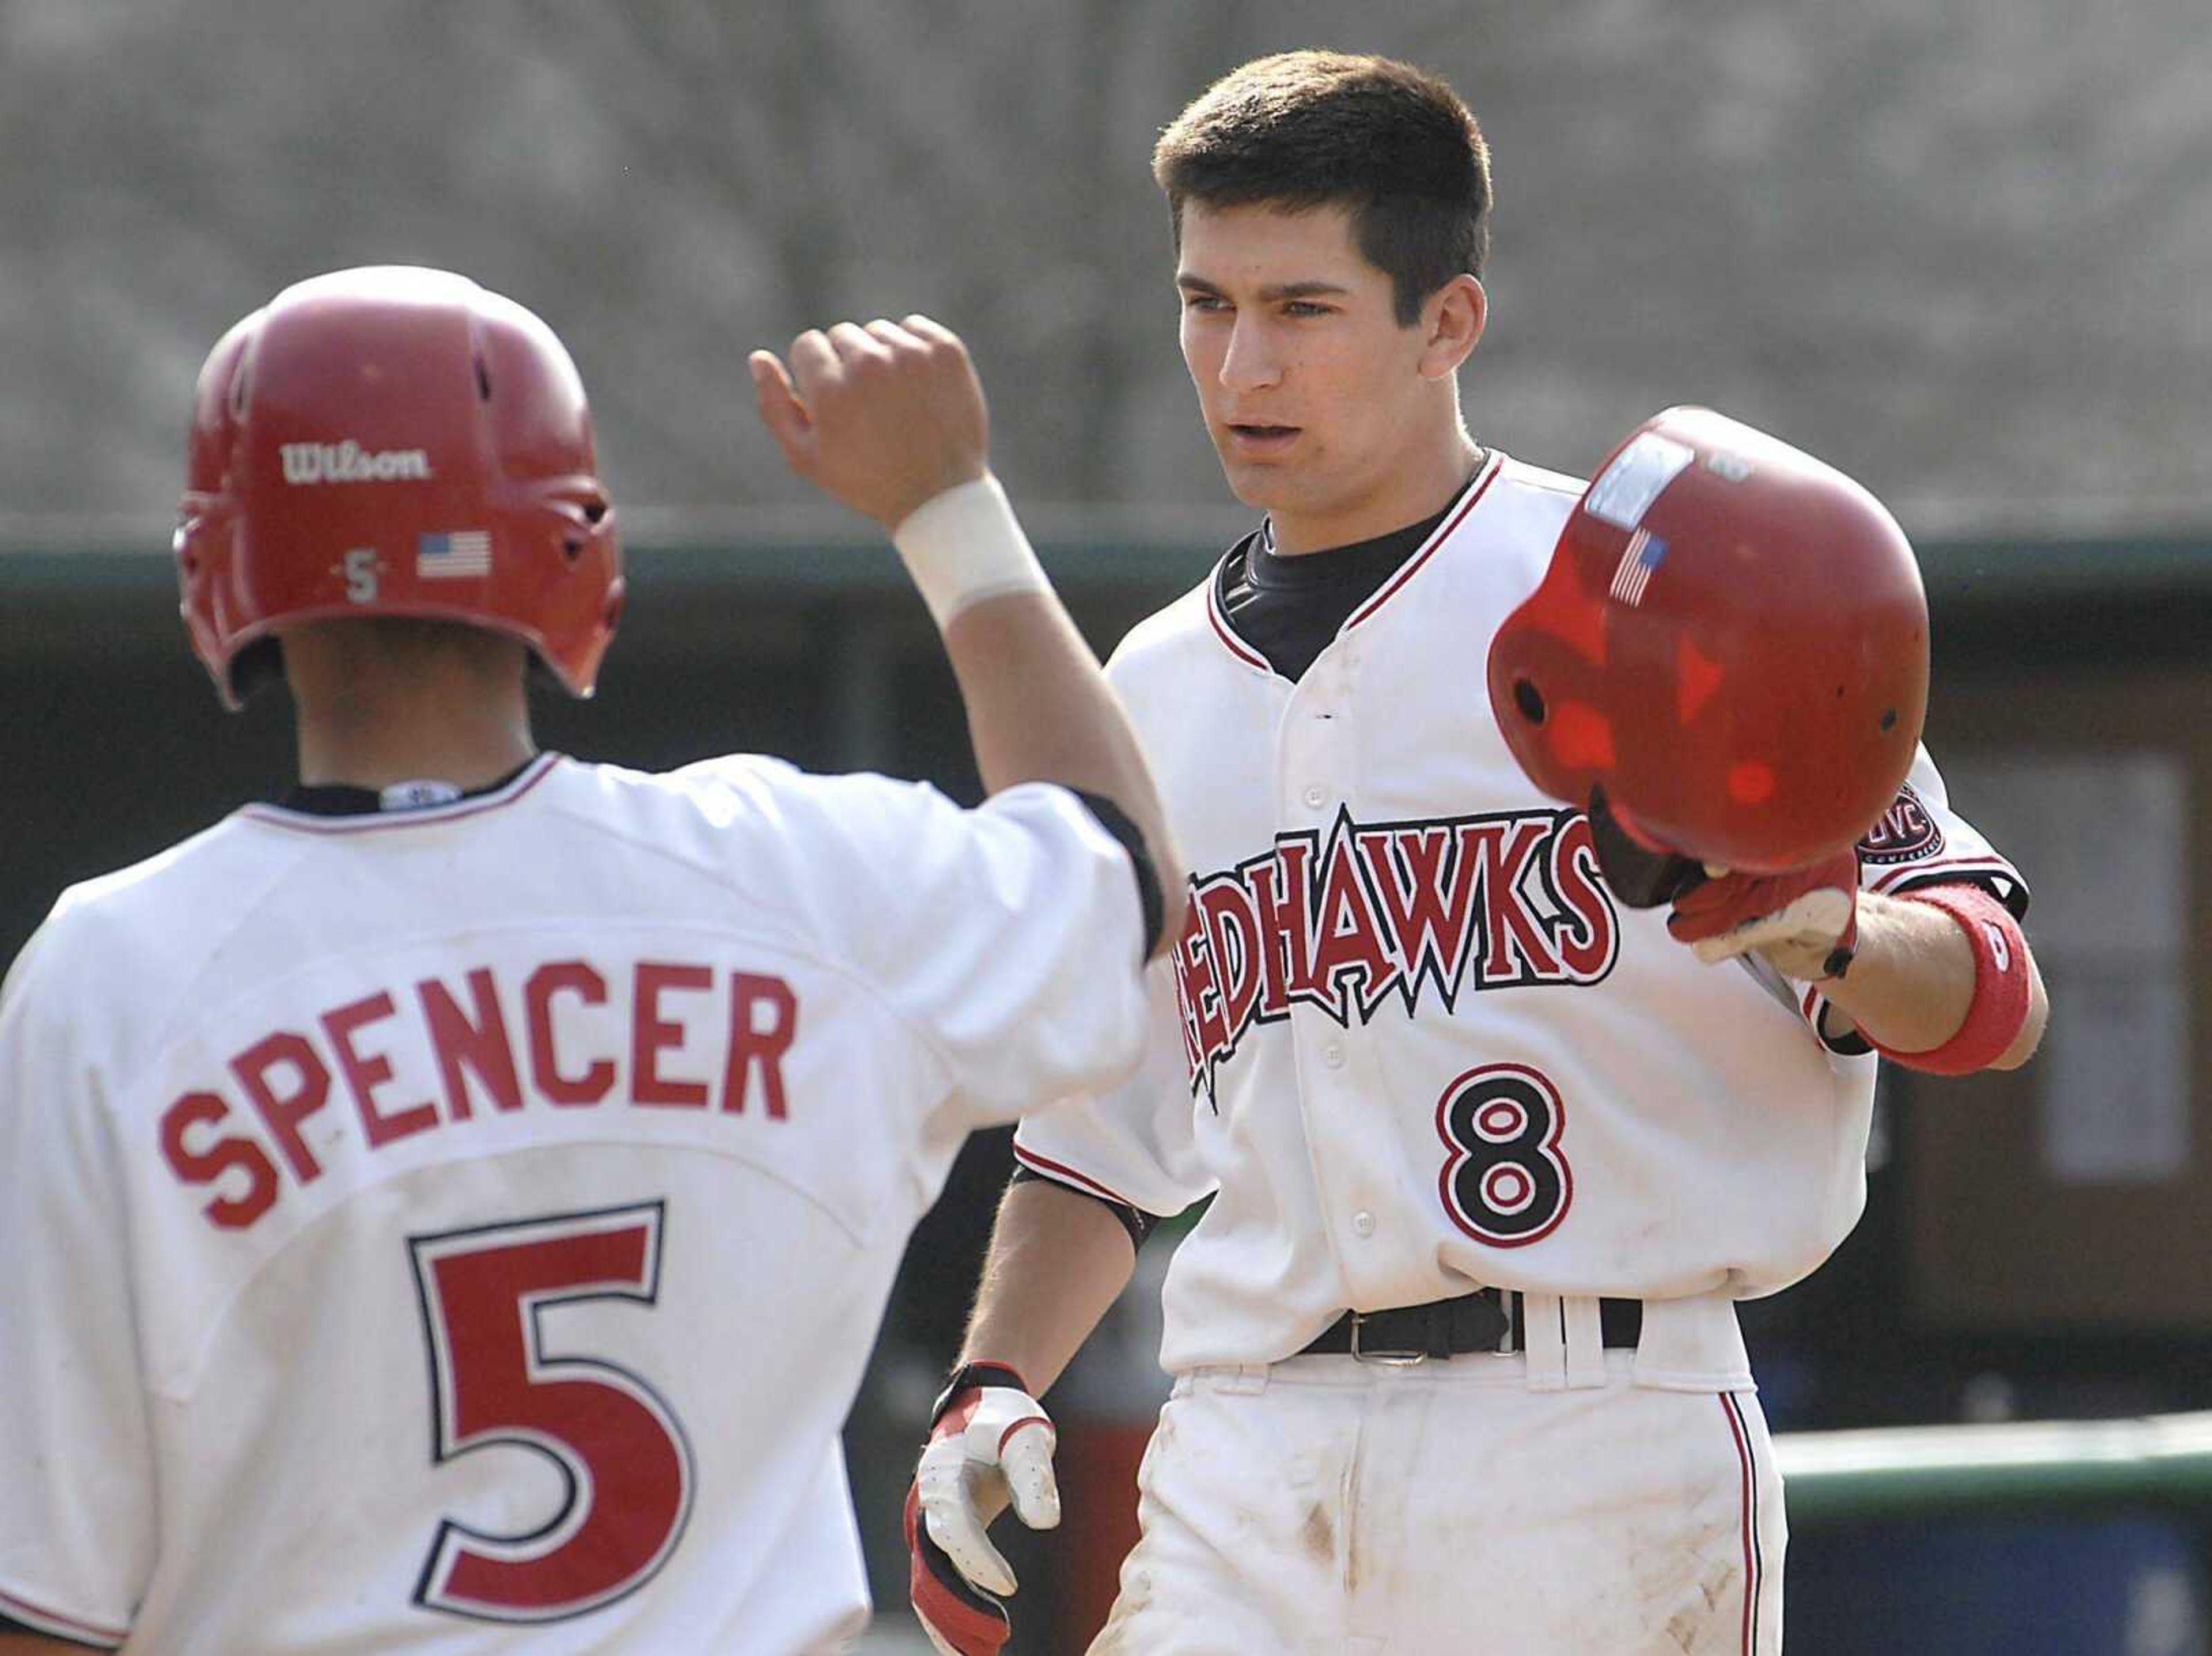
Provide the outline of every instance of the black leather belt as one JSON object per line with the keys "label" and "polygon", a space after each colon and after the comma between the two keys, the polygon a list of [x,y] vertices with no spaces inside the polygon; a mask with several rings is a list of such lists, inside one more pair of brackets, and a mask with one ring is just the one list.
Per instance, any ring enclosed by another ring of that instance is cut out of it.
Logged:
{"label": "black leather belt", "polygon": [[[1522,1295],[1492,1287],[1449,1299],[1364,1313],[1346,1311],[1297,1355],[1347,1354],[1367,1360],[1402,1362],[1470,1353],[1514,1353],[1525,1349],[1522,1333]],[[1600,1300],[1602,1340],[1607,1348],[1633,1349],[1641,1337],[1642,1301],[1607,1297]]]}

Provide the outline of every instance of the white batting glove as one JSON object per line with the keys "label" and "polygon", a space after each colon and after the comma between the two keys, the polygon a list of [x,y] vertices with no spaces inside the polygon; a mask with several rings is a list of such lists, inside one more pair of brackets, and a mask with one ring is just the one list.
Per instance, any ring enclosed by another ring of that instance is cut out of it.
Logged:
{"label": "white batting glove", "polygon": [[1002,1365],[974,1362],[957,1371],[937,1404],[931,1432],[908,1498],[904,1524],[910,1551],[910,1598],[923,1627],[940,1656],[994,1656],[1011,1632],[1007,1613],[999,1600],[1018,1588],[1014,1574],[986,1533],[990,1522],[1011,1503],[1020,1521],[1034,1529],[1050,1529],[1060,1523],[1060,1507],[1052,1460],[1057,1438],[1050,1420],[1017,1372]]}
{"label": "white batting glove", "polygon": [[1785,976],[1809,981],[1839,977],[1847,970],[1856,949],[1858,865],[1855,851],[1846,851],[1816,864],[1775,876],[1753,876],[1707,864],[1707,880],[1677,896],[1667,925],[1672,937],[1690,945],[1701,962],[1712,964],[1755,949]]}

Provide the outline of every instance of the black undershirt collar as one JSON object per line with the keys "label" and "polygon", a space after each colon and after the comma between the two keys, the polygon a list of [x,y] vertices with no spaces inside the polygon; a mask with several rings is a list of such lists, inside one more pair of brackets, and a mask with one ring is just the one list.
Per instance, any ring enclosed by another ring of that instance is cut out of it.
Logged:
{"label": "black undershirt collar", "polygon": [[380,790],[348,784],[296,785],[275,803],[283,809],[304,814],[334,817],[383,814],[387,809],[401,811],[484,796],[509,786],[541,756],[535,755],[489,784],[444,798],[434,798],[387,807]]}
{"label": "black undershirt collar", "polygon": [[1272,551],[1272,525],[1266,521],[1232,548],[1216,572],[1216,594],[1222,613],[1238,638],[1255,649],[1285,678],[1297,682],[1358,607],[1364,603],[1424,544],[1466,494],[1464,486],[1441,511],[1419,522],[1363,542],[1289,558]]}

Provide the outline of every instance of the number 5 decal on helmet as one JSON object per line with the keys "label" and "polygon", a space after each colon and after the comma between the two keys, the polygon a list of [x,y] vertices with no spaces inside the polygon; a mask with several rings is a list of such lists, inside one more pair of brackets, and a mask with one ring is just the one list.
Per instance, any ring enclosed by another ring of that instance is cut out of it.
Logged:
{"label": "number 5 decal on helmet", "polygon": [[624,1596],[650,1579],[672,1555],[690,1511],[695,1483],[693,1457],[676,1415],[644,1380],[605,1360],[549,1352],[543,1319],[549,1306],[616,1298],[651,1305],[657,1296],[664,1211],[656,1203],[569,1214],[409,1239],[432,1359],[434,1459],[440,1463],[493,1445],[529,1449],[550,1458],[564,1476],[562,1506],[526,1533],[489,1536],[448,1518],[440,1527],[415,1595],[417,1604],[471,1618],[506,1623],[553,1621],[584,1613]]}
{"label": "number 5 decal on helmet", "polygon": [[1499,1247],[1523,1247],[1549,1234],[1563,1218],[1572,1199],[1572,1172],[1559,1147],[1565,1124],[1565,1106],[1554,1085],[1538,1071],[1517,1065],[1498,1064],[1468,1071],[1446,1087],[1437,1107],[1436,1128],[1449,1152],[1439,1180],[1440,1198],[1455,1224],[1479,1241]]}

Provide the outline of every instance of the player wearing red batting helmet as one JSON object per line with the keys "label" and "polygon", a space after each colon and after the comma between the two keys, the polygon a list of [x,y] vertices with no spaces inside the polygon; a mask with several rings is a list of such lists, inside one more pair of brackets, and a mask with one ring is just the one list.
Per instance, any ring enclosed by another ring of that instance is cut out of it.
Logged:
{"label": "player wearing red batting helmet", "polygon": [[295,705],[300,786],[239,810],[153,859],[64,892],[0,993],[0,1656],[113,1647],[185,1656],[428,1648],[465,1653],[735,1650],[794,1656],[842,1647],[868,1609],[838,1440],[904,1244],[971,1127],[1126,1073],[1143,1041],[1143,961],[1179,916],[1181,880],[1134,738],[991,476],[982,393],[961,342],[924,317],[815,331],[751,365],[763,421],[795,470],[889,530],[959,676],[988,800],[963,811],[932,788],[736,754],[654,774],[538,752],[529,731],[527,663],[588,695],[621,604],[621,558],[579,375],[553,332],[520,306],[446,272],[374,268],[291,287],[222,337],[201,375],[177,555],[191,639],[227,704],[280,667]]}
{"label": "player wearing red batting helmet", "polygon": [[175,541],[185,616],[194,647],[229,707],[271,670],[283,625],[372,615],[462,622],[514,636],[571,695],[588,696],[620,615],[623,590],[619,540],[611,502],[599,480],[585,387],[566,349],[545,323],[518,304],[447,271],[390,266],[338,272],[293,286],[226,333],[204,366],[195,403],[185,492]]}

